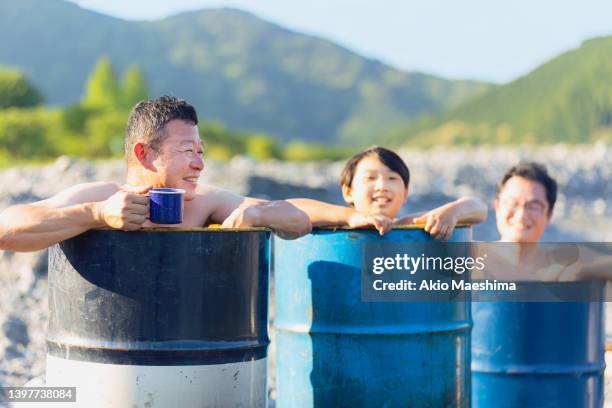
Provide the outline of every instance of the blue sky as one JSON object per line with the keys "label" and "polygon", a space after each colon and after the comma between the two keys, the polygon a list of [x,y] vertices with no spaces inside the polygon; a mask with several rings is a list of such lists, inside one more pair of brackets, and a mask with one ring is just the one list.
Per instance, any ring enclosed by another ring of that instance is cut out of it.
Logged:
{"label": "blue sky", "polygon": [[178,12],[205,8],[234,7],[249,11],[265,19],[294,30],[326,38],[368,57],[375,58],[404,70],[426,72],[454,79],[460,78],[507,82],[527,73],[541,63],[562,52],[580,45],[583,40],[596,36],[612,35],[612,0],[596,0],[569,1],[561,0],[378,0],[298,0],[171,0],[71,0],[86,8],[130,20],[149,20],[158,19]]}

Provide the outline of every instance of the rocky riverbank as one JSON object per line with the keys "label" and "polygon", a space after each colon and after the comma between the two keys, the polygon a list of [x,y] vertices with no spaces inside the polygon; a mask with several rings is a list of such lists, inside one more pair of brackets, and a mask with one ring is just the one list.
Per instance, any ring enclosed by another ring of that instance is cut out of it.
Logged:
{"label": "rocky riverbank", "polygon": [[[560,185],[560,193],[552,224],[544,238],[549,241],[612,241],[612,146],[596,145],[585,147],[558,146],[543,148],[485,148],[469,150],[436,149],[428,151],[407,151],[402,153],[411,170],[410,198],[405,210],[410,212],[424,210],[463,195],[476,195],[492,205],[496,182],[509,167],[521,160],[535,160],[545,163]],[[44,340],[48,310],[47,306],[46,251],[18,254],[0,251],[0,364],[0,385],[22,385],[31,378],[44,374]],[[224,163],[207,160],[202,181],[230,189],[239,193],[265,198],[310,197],[341,204],[341,198],[338,180],[343,163],[309,163],[303,164],[276,162],[257,163],[243,156]],[[99,162],[95,163],[63,157],[45,167],[17,168],[0,171],[0,211],[10,205],[43,199],[69,186],[82,182],[98,180],[111,180],[122,182],[124,174],[124,163],[120,161]],[[491,208],[489,220],[474,229],[474,238],[484,240],[497,239]]]}

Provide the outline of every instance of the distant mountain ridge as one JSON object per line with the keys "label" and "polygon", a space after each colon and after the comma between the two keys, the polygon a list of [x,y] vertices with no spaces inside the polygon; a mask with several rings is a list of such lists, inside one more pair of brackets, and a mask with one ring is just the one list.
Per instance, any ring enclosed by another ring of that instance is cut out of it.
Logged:
{"label": "distant mountain ridge", "polygon": [[146,74],[153,95],[172,94],[183,97],[194,103],[203,118],[218,120],[233,128],[270,133],[285,141],[295,139],[317,142],[359,145],[371,143],[391,128],[408,124],[422,114],[434,114],[456,106],[491,86],[477,81],[451,81],[420,73],[406,73],[359,55],[328,41],[297,33],[262,20],[251,14],[233,9],[205,10],[178,14],[159,21],[145,22],[126,21],[87,10],[63,0],[0,0],[0,64],[14,66],[24,70],[52,104],[69,104],[79,100],[88,74],[99,56],[108,55],[120,72],[133,63],[139,64]]}
{"label": "distant mountain ridge", "polygon": [[452,144],[479,145],[483,144],[516,143],[540,144],[561,142],[572,143],[587,143],[599,140],[612,141],[612,36],[589,39],[575,49],[566,52],[541,65],[526,75],[508,84],[495,87],[447,112],[420,120],[408,126],[391,132],[387,140],[392,143],[405,143],[417,145]]}

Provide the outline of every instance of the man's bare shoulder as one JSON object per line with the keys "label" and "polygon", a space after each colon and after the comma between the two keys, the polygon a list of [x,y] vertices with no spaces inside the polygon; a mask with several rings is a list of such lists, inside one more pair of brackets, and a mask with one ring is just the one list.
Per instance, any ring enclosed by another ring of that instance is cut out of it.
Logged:
{"label": "man's bare shoulder", "polygon": [[120,186],[117,183],[101,181],[103,182],[93,182],[77,184],[66,189],[47,199],[32,204],[37,205],[55,208],[59,208],[82,203],[104,201],[119,190]]}
{"label": "man's bare shoulder", "polygon": [[243,200],[245,197],[242,196],[229,190],[212,185],[208,184],[199,184],[196,193],[196,197],[200,199],[217,199],[222,201],[229,200],[235,201],[238,200]]}
{"label": "man's bare shoulder", "polygon": [[207,216],[207,222],[220,223],[235,209],[245,200],[245,197],[222,188],[206,184],[199,184],[195,198],[190,202],[189,206],[195,209],[199,212],[204,212]]}

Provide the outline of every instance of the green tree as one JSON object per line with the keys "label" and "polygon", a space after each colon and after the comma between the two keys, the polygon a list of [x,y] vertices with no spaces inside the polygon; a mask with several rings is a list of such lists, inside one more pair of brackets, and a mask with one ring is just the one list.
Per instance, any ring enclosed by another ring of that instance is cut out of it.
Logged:
{"label": "green tree", "polygon": [[42,95],[36,87],[28,80],[23,72],[15,69],[0,69],[0,109],[4,109],[12,107],[31,107],[36,106],[42,103],[43,99]]}
{"label": "green tree", "polygon": [[80,104],[74,104],[64,108],[61,115],[62,119],[62,124],[65,129],[71,132],[78,133],[82,133],[85,131],[85,127],[89,118],[97,113],[96,109],[86,107]]}
{"label": "green tree", "polygon": [[205,159],[211,157],[217,160],[226,161],[232,158],[235,154],[232,149],[225,145],[221,144],[212,143],[208,143],[206,146],[205,155]]}
{"label": "green tree", "polygon": [[280,157],[280,148],[277,143],[273,138],[267,136],[261,135],[250,136],[246,141],[246,153],[252,157],[258,160],[266,160]]}
{"label": "green tree", "polygon": [[85,94],[81,103],[87,107],[101,109],[117,109],[120,105],[120,95],[118,81],[110,60],[108,57],[101,57],[98,61],[88,79],[86,86]]}
{"label": "green tree", "polygon": [[55,133],[60,126],[61,118],[57,112],[41,108],[27,109],[10,108],[0,111],[0,155],[17,159],[31,159],[49,157],[58,154],[55,144]]}
{"label": "green tree", "polygon": [[333,160],[344,160],[351,156],[351,150],[340,147],[334,147],[318,144],[310,144],[298,141],[287,144],[282,154],[284,159],[290,161],[310,161]]}
{"label": "green tree", "polygon": [[101,157],[120,156],[124,149],[124,131],[126,119],[125,114],[119,111],[111,111],[90,117],[87,121],[86,125],[87,141],[87,155],[91,157]]}
{"label": "green tree", "polygon": [[122,79],[121,83],[122,107],[129,110],[133,105],[142,100],[148,99],[149,97],[148,87],[143,72],[137,65],[133,65],[126,71]]}

